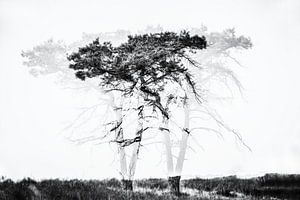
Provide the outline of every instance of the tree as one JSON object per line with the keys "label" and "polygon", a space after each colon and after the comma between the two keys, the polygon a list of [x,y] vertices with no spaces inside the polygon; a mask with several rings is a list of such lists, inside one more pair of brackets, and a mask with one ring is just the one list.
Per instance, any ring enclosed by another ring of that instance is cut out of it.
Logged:
{"label": "tree", "polygon": [[[117,42],[121,40],[124,35],[127,37],[127,31],[122,31],[122,30],[115,33],[93,34],[83,34],[83,39],[67,45],[62,41],[55,41],[52,39],[46,41],[42,44],[36,46],[31,50],[23,51],[21,55],[27,60],[23,63],[29,68],[29,72],[34,76],[42,76],[51,75],[55,76],[57,82],[68,88],[80,89],[84,91],[95,90],[102,96],[99,99],[100,103],[96,105],[87,108],[82,111],[74,121],[73,123],[68,126],[64,130],[70,129],[73,127],[78,127],[75,123],[83,124],[79,121],[84,115],[90,111],[94,111],[102,103],[106,104],[112,112],[115,118],[107,124],[104,121],[102,125],[104,129],[97,127],[97,131],[100,131],[116,133],[114,141],[122,140],[123,134],[122,122],[124,113],[121,108],[123,107],[124,99],[120,98],[119,92],[104,93],[101,87],[100,87],[92,81],[86,81],[84,82],[76,80],[73,71],[68,67],[67,52],[71,52],[77,50],[79,46],[81,46],[92,41],[97,37],[100,37],[106,39],[113,39]],[[126,180],[128,179],[125,149],[120,143],[117,143],[120,163],[120,172],[122,179]],[[81,143],[94,140],[100,138],[105,138],[105,135],[100,137],[98,135],[94,137],[90,136],[74,140]],[[132,181],[124,181],[124,187],[128,189],[132,189]]]}
{"label": "tree", "polygon": [[[234,29],[228,29],[221,33],[207,33],[205,27],[201,30],[192,30],[192,32],[204,35],[207,39],[207,48],[195,55],[194,62],[186,62],[185,65],[192,77],[195,84],[195,88],[199,89],[198,93],[201,94],[201,102],[194,98],[194,91],[187,87],[184,90],[184,100],[180,103],[184,113],[184,123],[180,129],[182,134],[179,146],[178,156],[176,156],[176,164],[173,159],[172,148],[170,134],[165,133],[164,137],[167,159],[167,168],[169,175],[169,181],[175,194],[179,195],[180,191],[179,184],[183,168],[186,152],[188,145],[188,138],[197,131],[209,131],[221,135],[223,131],[222,132],[212,127],[203,125],[201,126],[191,126],[190,120],[193,118],[198,118],[198,122],[201,117],[210,118],[219,127],[226,131],[233,133],[237,138],[246,148],[250,149],[244,142],[240,134],[226,124],[214,109],[210,107],[209,103],[212,99],[211,93],[213,89],[211,85],[215,84],[224,86],[224,90],[229,90],[230,91],[229,82],[232,82],[238,89],[241,93],[242,87],[233,70],[235,65],[240,65],[240,63],[231,55],[233,50],[241,50],[250,48],[252,45],[250,39],[243,36],[236,37]],[[201,67],[197,67],[194,63],[201,63]],[[167,120],[165,127],[169,126]]]}
{"label": "tree", "polygon": [[[182,91],[191,90],[196,100],[200,102],[200,96],[197,91],[196,84],[188,69],[182,63],[184,59],[196,68],[200,67],[189,55],[189,53],[195,53],[199,50],[206,48],[206,39],[197,35],[191,36],[188,32],[184,31],[179,34],[172,32],[164,32],[160,33],[129,36],[127,43],[124,43],[117,47],[113,47],[108,41],[102,44],[97,40],[85,47],[80,48],[78,52],[72,54],[67,58],[71,61],[70,68],[76,70],[76,75],[79,79],[84,80],[90,78],[98,77],[100,86],[107,92],[116,91],[120,91],[124,97],[133,96],[135,93],[142,97],[143,103],[138,105],[135,109],[139,110],[140,129],[137,130],[135,138],[131,139],[116,140],[123,146],[127,146],[132,144],[136,145],[132,160],[132,165],[135,169],[135,165],[143,132],[151,127],[143,127],[143,122],[145,119],[145,111],[147,107],[152,109],[151,117],[159,111],[163,125],[160,129],[164,135],[167,153],[167,165],[170,172],[172,169],[172,160],[170,139],[168,126],[169,116],[169,104],[176,99],[182,99],[185,101],[186,97],[174,94],[166,94],[166,87],[174,87]],[[174,185],[172,174],[170,174],[170,185]]]}
{"label": "tree", "polygon": [[[72,62],[70,67],[76,71],[76,75],[90,88],[96,89],[106,96],[105,100],[115,114],[115,120],[108,123],[110,127],[106,133],[115,133],[114,139],[110,141],[117,143],[120,160],[120,171],[125,187],[132,189],[132,183],[143,136],[146,131],[154,128],[147,122],[151,121],[162,124],[158,128],[162,133],[164,143],[166,151],[167,165],[170,188],[173,193],[179,195],[180,191],[179,185],[186,151],[188,146],[188,139],[197,131],[207,131],[220,134],[223,132],[204,125],[200,127],[193,127],[189,120],[196,117],[207,116],[220,127],[227,131],[231,132],[244,144],[239,134],[224,123],[214,109],[210,107],[209,103],[212,97],[212,90],[211,83],[228,87],[228,82],[232,81],[239,90],[243,89],[232,68],[234,63],[240,65],[238,61],[232,57],[231,51],[237,49],[247,49],[251,47],[250,39],[242,36],[236,37],[233,28],[220,33],[208,33],[205,27],[201,29],[191,29],[190,32],[196,35],[192,36],[187,31],[177,34],[173,32],[163,32],[155,34],[143,34],[129,37],[127,42],[115,48],[108,42],[102,44],[96,40],[85,47],[80,48],[78,52],[72,54],[68,57]],[[61,51],[61,43],[53,45],[53,41],[32,51],[41,51],[32,57],[32,52],[28,51],[26,57],[35,60],[45,61],[51,57],[57,61],[60,56],[54,56],[53,51],[66,53],[75,51],[78,46],[82,46],[92,40],[87,34],[83,42],[74,43]],[[176,133],[182,135],[176,165],[173,164],[172,142],[170,133],[175,120],[171,113],[181,107],[185,117],[184,124],[180,127],[176,122]],[[137,130],[134,137],[127,138],[123,132],[124,119],[130,110],[138,116]],[[134,145],[130,163],[127,169],[125,148],[130,145]],[[63,71],[67,70],[67,74],[57,69],[58,74],[65,74],[69,77],[74,77],[66,67],[68,62],[64,56],[63,63]],[[80,141],[103,139],[106,137],[87,137]],[[45,67],[58,68],[49,62]],[[134,105],[126,108],[126,101]],[[93,79],[95,84],[90,84],[89,79]],[[128,32],[121,31],[123,37]],[[148,32],[154,29],[150,27]],[[112,34],[110,32],[107,41]],[[27,66],[38,66],[36,64]],[[204,38],[197,35],[204,35]],[[230,65],[226,64],[231,61]]]}

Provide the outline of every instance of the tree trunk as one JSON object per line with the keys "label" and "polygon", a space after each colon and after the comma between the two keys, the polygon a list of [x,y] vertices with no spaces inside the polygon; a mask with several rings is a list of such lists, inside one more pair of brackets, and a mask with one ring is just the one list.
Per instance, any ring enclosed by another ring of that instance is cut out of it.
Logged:
{"label": "tree trunk", "polygon": [[176,195],[177,197],[180,196],[180,182],[181,176],[170,176],[172,177],[168,177],[168,182],[170,193]]}
{"label": "tree trunk", "polygon": [[[131,159],[129,165],[129,170],[128,168],[129,174],[129,179],[132,180],[133,180],[135,174],[137,161],[138,160],[138,156],[141,145],[142,136],[143,132],[143,125],[144,115],[143,106],[138,108],[140,108],[138,115],[138,125],[136,131],[136,135],[135,133],[136,138],[139,138],[139,141],[137,141],[132,145],[134,145],[132,154]],[[139,103],[139,100],[138,101]]]}
{"label": "tree trunk", "polygon": [[129,178],[132,179],[133,179],[135,174],[137,161],[140,147],[140,142],[138,142],[134,144],[133,150],[130,163],[129,166]]}
{"label": "tree trunk", "polygon": [[188,139],[189,135],[189,130],[190,114],[189,105],[187,102],[188,99],[187,99],[184,106],[184,110],[185,118],[184,125],[182,133],[182,138],[180,142],[180,147],[179,154],[178,156],[175,170],[175,174],[178,176],[180,176],[182,172],[184,160],[186,152]]}
{"label": "tree trunk", "polygon": [[[128,177],[127,172],[127,164],[126,159],[125,148],[120,145],[122,144],[118,144],[118,150],[120,166],[120,172],[123,179],[125,178],[123,177]],[[117,117],[117,123],[120,124],[118,128],[117,130],[116,128],[116,140],[122,141],[124,138],[123,134],[122,123],[121,125],[123,119],[122,118],[122,109],[120,108],[115,108],[115,110]]]}
{"label": "tree trunk", "polygon": [[133,191],[133,181],[128,179],[122,179],[121,181],[122,189],[128,191]]}
{"label": "tree trunk", "polygon": [[163,139],[163,143],[165,144],[166,156],[167,168],[168,176],[171,177],[173,176],[174,170],[173,164],[172,149],[170,136],[170,132],[168,126],[168,119],[163,119],[163,125],[162,129]]}
{"label": "tree trunk", "polygon": [[[120,103],[117,103],[115,97],[112,93],[108,93],[110,98],[108,102],[112,108],[113,108],[117,123],[118,127],[115,131],[115,140],[120,141],[122,141],[124,138],[122,126],[123,117],[122,108],[123,100],[122,98]],[[120,173],[122,177],[122,179],[126,179],[128,178],[127,169],[127,165],[125,149],[120,143],[117,144],[119,159],[120,169]]]}

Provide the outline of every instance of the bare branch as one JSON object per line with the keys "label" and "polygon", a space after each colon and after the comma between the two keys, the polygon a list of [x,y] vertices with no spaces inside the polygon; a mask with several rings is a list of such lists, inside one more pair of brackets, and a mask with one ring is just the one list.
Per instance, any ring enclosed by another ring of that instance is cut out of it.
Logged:
{"label": "bare branch", "polygon": [[212,128],[202,127],[196,127],[191,129],[190,128],[190,133],[196,130],[202,130],[210,132],[213,132],[217,134],[220,138],[224,139],[224,138],[221,132],[217,130]]}
{"label": "bare branch", "polygon": [[207,111],[210,115],[220,127],[222,127],[229,132],[233,133],[243,145],[244,146],[251,152],[252,152],[251,148],[244,142],[241,136],[238,132],[233,129],[232,129],[222,121],[220,117],[217,118],[216,115],[217,117],[216,111],[215,114],[213,114],[206,108]]}

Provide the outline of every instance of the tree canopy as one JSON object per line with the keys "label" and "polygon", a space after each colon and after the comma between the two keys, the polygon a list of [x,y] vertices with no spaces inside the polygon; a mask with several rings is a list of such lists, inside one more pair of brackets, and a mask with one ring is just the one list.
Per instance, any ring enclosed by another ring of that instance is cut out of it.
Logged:
{"label": "tree canopy", "polygon": [[172,32],[164,32],[152,34],[129,36],[127,42],[115,47],[109,42],[100,43],[97,39],[85,47],[79,48],[78,52],[73,53],[67,57],[72,63],[68,66],[72,69],[76,70],[76,76],[82,80],[89,78],[100,77],[99,85],[109,91],[117,90],[121,91],[124,96],[131,96],[135,92],[140,93],[149,106],[153,106],[154,111],[157,107],[165,117],[169,117],[165,106],[163,106],[160,93],[164,92],[166,84],[169,82],[177,83],[181,88],[184,80],[192,88],[195,95],[198,96],[192,76],[186,67],[182,63],[183,59],[198,67],[196,62],[190,57],[188,53],[194,53],[198,50],[206,48],[207,44],[205,37],[196,35],[192,36],[188,32],[184,31],[179,34]]}

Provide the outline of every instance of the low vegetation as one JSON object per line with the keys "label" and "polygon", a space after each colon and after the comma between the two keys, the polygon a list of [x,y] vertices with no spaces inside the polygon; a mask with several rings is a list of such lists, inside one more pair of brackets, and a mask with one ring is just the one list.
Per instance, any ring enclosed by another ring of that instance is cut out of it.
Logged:
{"label": "low vegetation", "polygon": [[300,199],[300,175],[290,175],[266,174],[265,176],[248,179],[240,179],[235,176],[209,179],[203,179],[199,178],[184,180],[182,182],[183,194],[179,197],[172,196],[168,192],[168,182],[164,179],[144,179],[135,181],[134,186],[136,192],[125,191],[121,189],[121,182],[116,179],[109,179],[100,181],[96,180],[57,180],[59,179],[36,181],[29,178],[16,182],[9,179],[2,178],[0,182],[0,199],[3,200],[80,200],[100,200],[104,199],[111,200],[124,200],[128,199],[137,200],[158,200],[163,199],[194,200],[199,199],[203,200],[214,199],[241,199],[245,200],[260,199]]}

